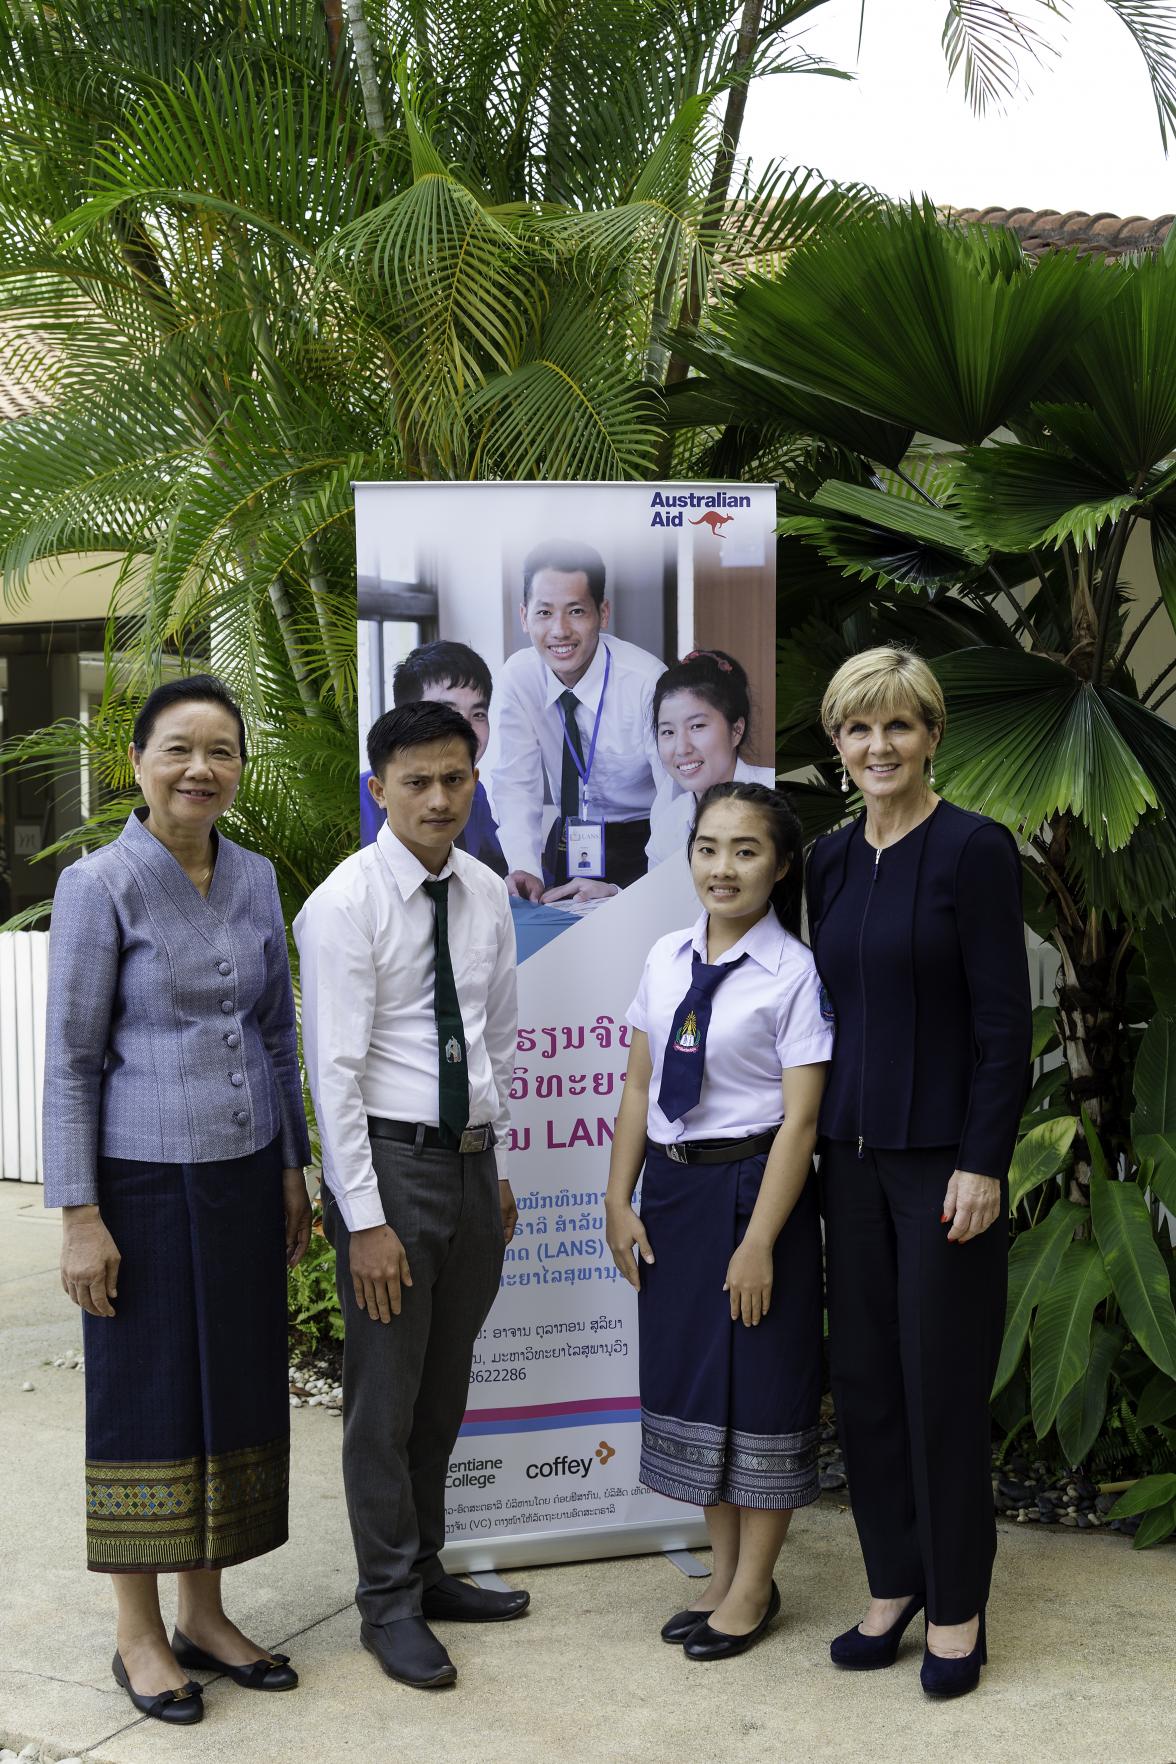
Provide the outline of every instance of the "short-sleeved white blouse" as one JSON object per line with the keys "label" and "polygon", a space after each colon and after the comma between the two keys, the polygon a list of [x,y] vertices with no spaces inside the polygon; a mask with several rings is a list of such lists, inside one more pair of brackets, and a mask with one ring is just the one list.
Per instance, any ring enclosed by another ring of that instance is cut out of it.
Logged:
{"label": "short-sleeved white blouse", "polygon": [[749,959],[719,985],[713,996],[700,1101],[682,1120],[669,1121],[658,1106],[664,1051],[675,1013],[690,986],[694,951],[706,958],[707,913],[703,912],[694,925],[662,937],[651,950],[626,1020],[648,1036],[652,1065],[646,1133],[656,1143],[749,1136],[778,1125],[782,1117],[781,1072],[787,1068],[829,1061],[832,1049],[832,1024],[822,1015],[819,984],[811,951],[782,927],[771,909],[720,960],[731,964],[745,954]]}

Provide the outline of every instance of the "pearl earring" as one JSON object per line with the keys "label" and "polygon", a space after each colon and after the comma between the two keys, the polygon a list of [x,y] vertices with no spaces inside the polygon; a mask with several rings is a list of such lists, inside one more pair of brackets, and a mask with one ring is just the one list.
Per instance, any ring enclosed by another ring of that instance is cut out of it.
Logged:
{"label": "pearl earring", "polygon": [[933,755],[930,759],[929,767],[928,782],[929,786],[933,788],[935,784],[934,759]]}
{"label": "pearl earring", "polygon": [[850,785],[847,770],[843,762],[841,770],[841,791],[845,794],[849,794]]}

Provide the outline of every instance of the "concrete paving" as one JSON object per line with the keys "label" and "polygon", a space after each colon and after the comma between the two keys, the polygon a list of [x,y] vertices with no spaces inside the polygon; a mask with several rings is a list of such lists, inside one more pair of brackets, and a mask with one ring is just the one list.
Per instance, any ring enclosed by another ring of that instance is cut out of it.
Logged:
{"label": "concrete paving", "polygon": [[223,1680],[209,1682],[204,1723],[181,1733],[138,1718],[110,1675],[114,1609],[107,1579],[84,1571],[82,1496],[82,1373],[44,1364],[81,1343],[79,1317],[61,1293],[56,1272],[59,1229],[32,1189],[0,1183],[0,1488],[4,1491],[0,1562],[0,1746],[36,1742],[44,1760],[81,1756],[95,1764],[282,1764],[307,1758],[405,1764],[629,1764],[780,1764],[784,1760],[878,1764],[1170,1764],[1176,1762],[1176,1548],[1134,1553],[1124,1539],[1003,1525],[991,1611],[990,1662],[978,1693],[954,1703],[930,1704],[918,1689],[919,1642],[910,1638],[893,1671],[842,1675],[828,1664],[827,1640],[859,1611],[863,1582],[849,1512],[830,1498],[799,1515],[782,1562],[783,1617],[764,1644],[730,1664],[693,1665],[656,1635],[665,1616],[690,1600],[690,1582],[660,1555],[512,1572],[509,1579],[532,1589],[532,1614],[515,1624],[442,1630],[461,1672],[455,1689],[423,1694],[391,1684],[358,1646],[351,1553],[338,1471],[340,1421],[319,1409],[293,1412],[292,1544],[226,1574],[226,1602],[247,1631],[294,1656],[303,1684],[289,1696],[252,1695]]}

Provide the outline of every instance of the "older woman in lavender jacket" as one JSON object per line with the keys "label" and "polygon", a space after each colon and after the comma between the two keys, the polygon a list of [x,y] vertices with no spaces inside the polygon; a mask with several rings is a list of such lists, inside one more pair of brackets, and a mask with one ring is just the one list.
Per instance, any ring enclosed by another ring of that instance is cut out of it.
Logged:
{"label": "older woman in lavender jacket", "polygon": [[[46,1203],[63,1207],[62,1286],[83,1311],[87,1410],[86,1477],[88,1566],[113,1575],[119,1613],[114,1675],[139,1709],[165,1722],[190,1725],[204,1710],[189,1668],[219,1669],[249,1689],[280,1690],[297,1685],[294,1669],[243,1635],[222,1610],[219,1572],[286,1541],[289,1445],[285,1275],[307,1246],[310,1214],[302,1167],[309,1159],[285,932],[272,865],[214,831],[236,794],[246,754],[242,714],[217,679],[197,676],[168,683],[147,698],[129,752],[147,807],[133,811],[119,839],[67,869],[58,885],[52,917],[44,1111]],[[157,1597],[159,1572],[178,1574],[178,1624],[169,1644]]]}

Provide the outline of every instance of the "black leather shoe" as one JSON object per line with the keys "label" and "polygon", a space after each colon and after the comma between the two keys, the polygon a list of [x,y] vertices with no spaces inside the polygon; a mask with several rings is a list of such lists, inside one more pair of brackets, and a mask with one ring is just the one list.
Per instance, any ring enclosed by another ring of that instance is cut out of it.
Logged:
{"label": "black leather shoe", "polygon": [[835,1638],[830,1645],[830,1656],[834,1664],[847,1670],[867,1670],[884,1668],[894,1664],[903,1635],[915,1615],[924,1607],[923,1596],[916,1596],[908,1605],[888,1630],[878,1635],[866,1635],[856,1626]]}
{"label": "black leather shoe", "polygon": [[928,1695],[943,1698],[954,1697],[969,1693],[978,1686],[982,1666],[987,1663],[985,1611],[980,1610],[977,1643],[968,1655],[953,1658],[935,1655],[926,1646],[920,1676],[923,1690]]}
{"label": "black leather shoe", "polygon": [[203,1720],[202,1686],[191,1680],[180,1690],[169,1689],[153,1695],[142,1695],[133,1689],[120,1653],[116,1651],[112,1663],[113,1676],[139,1711],[150,1717],[171,1725],[193,1725]]}
{"label": "black leather shoe", "polygon": [[188,1668],[224,1674],[243,1688],[273,1692],[295,1689],[299,1682],[298,1672],[289,1664],[289,1656],[279,1653],[242,1665],[232,1665],[218,1659],[196,1645],[177,1628],[172,1632],[172,1650],[179,1664]]}
{"label": "black leather shoe", "polygon": [[421,1602],[422,1616],[429,1621],[484,1622],[507,1621],[521,1616],[529,1607],[530,1593],[522,1590],[499,1591],[477,1587],[447,1574],[423,1591]]}
{"label": "black leather shoe", "polygon": [[773,1582],[768,1605],[764,1615],[754,1629],[744,1635],[732,1635],[715,1629],[705,1620],[683,1643],[684,1655],[695,1660],[712,1660],[732,1658],[748,1650],[762,1638],[780,1611],[781,1601],[777,1585]]}
{"label": "black leather shoe", "polygon": [[660,1633],[663,1641],[672,1644],[681,1644],[703,1624],[705,1624],[709,1613],[686,1609],[675,1614],[662,1626]]}
{"label": "black leather shoe", "polygon": [[413,1615],[382,1626],[361,1622],[360,1638],[364,1648],[375,1656],[387,1676],[415,1688],[438,1688],[454,1683],[457,1676],[456,1669],[443,1645],[432,1633],[423,1617]]}

